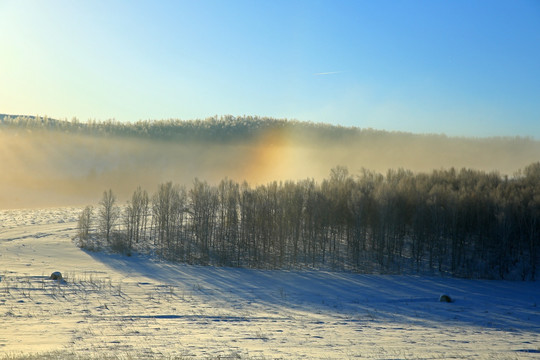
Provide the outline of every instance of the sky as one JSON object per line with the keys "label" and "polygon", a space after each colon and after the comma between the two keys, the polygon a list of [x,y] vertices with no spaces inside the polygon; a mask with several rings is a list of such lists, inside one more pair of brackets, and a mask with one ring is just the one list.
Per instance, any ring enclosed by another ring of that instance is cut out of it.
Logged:
{"label": "sky", "polygon": [[269,0],[227,1],[47,0],[0,0],[0,113],[48,116],[61,119],[137,121],[152,119],[201,119],[216,115],[254,115],[377,129],[418,133],[442,133],[452,136],[527,136],[540,139],[540,0],[368,1]]}

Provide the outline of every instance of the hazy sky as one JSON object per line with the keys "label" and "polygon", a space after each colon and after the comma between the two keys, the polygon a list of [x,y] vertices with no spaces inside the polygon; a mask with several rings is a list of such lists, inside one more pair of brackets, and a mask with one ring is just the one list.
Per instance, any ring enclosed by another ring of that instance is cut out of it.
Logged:
{"label": "hazy sky", "polygon": [[0,113],[42,115],[49,117],[128,121],[171,118],[192,119],[220,115],[257,115],[380,129],[476,136],[517,135],[540,137],[540,0],[371,1],[261,0],[237,1],[146,1],[0,0]]}

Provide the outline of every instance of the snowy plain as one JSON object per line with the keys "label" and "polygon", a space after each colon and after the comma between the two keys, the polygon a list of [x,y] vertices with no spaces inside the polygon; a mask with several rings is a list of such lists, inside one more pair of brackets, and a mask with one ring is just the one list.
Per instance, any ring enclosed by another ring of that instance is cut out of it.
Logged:
{"label": "snowy plain", "polygon": [[[428,276],[365,275],[322,271],[270,271],[193,266],[156,261],[146,257],[86,252],[78,248],[72,240],[76,232],[76,221],[81,209],[73,208],[0,211],[0,357],[56,351],[92,358],[94,354],[107,354],[114,358],[176,358],[309,359],[540,359],[540,283],[457,279]],[[66,281],[60,282],[47,279],[53,271],[61,271]],[[448,294],[455,300],[451,303],[439,302],[440,294]]]}

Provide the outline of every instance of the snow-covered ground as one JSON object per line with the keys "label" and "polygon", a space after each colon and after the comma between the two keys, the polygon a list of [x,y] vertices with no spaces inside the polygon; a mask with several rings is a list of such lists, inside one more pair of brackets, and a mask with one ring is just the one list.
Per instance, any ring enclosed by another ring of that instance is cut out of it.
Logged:
{"label": "snow-covered ground", "polygon": [[[72,243],[79,209],[47,209],[40,210],[0,211],[0,355],[57,351],[90,357],[94,354],[108,354],[119,357],[152,358],[181,356],[199,358],[366,359],[540,359],[540,283],[534,282],[482,281],[420,276],[387,276],[311,271],[265,271],[180,265],[154,261],[146,258],[84,252]],[[47,279],[53,271],[62,271],[66,281],[62,283]],[[440,294],[449,294],[454,300],[453,304],[438,302]]]}

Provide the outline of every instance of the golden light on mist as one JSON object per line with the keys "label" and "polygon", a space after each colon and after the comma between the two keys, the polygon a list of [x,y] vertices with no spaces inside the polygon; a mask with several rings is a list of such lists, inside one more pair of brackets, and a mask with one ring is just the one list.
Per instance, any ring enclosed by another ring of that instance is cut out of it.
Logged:
{"label": "golden light on mist", "polygon": [[253,144],[246,157],[245,164],[239,175],[240,178],[254,184],[261,184],[287,176],[290,172],[292,153],[287,131],[282,129],[273,129],[267,131]]}
{"label": "golden light on mist", "polygon": [[389,169],[405,168],[417,172],[430,172],[435,169],[454,167],[458,169],[465,167],[485,171],[498,171],[511,176],[516,171],[538,160],[540,142],[526,139],[493,139],[481,140],[400,134],[365,134],[361,136],[320,138],[297,133],[286,127],[266,130],[251,140],[213,142],[205,139],[187,142],[110,136],[85,135],[55,131],[0,131],[0,208],[19,208],[76,205],[84,205],[95,202],[107,188],[113,189],[120,201],[125,201],[139,185],[153,194],[159,184],[169,181],[190,187],[195,178],[214,184],[225,178],[257,185],[278,181],[313,179],[317,181],[327,178],[330,170],[338,165],[346,166],[352,175],[358,174],[362,168],[384,173]]}

